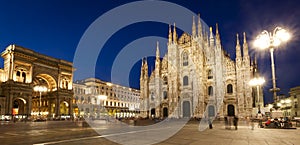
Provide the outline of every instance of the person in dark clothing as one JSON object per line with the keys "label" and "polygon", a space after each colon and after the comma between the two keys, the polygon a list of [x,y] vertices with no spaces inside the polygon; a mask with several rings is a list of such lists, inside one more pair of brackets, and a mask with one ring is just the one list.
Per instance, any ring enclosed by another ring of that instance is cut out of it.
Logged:
{"label": "person in dark clothing", "polygon": [[238,122],[238,118],[239,117],[235,116],[234,117],[233,123],[235,127],[235,130],[237,130]]}
{"label": "person in dark clothing", "polygon": [[225,125],[225,129],[228,129],[228,120],[226,116],[224,117]]}
{"label": "person in dark clothing", "polygon": [[209,129],[212,129],[213,128],[211,119],[208,119],[209,127]]}

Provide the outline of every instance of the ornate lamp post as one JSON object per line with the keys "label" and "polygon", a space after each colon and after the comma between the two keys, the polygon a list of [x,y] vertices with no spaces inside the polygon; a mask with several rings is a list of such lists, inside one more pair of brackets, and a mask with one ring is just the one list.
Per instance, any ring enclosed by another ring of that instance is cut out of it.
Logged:
{"label": "ornate lamp post", "polygon": [[254,79],[250,80],[249,85],[254,86],[256,86],[257,90],[257,97],[258,99],[257,98],[258,104],[258,114],[262,113],[261,112],[260,107],[261,106],[260,97],[259,87],[265,82],[265,79],[260,77],[261,78],[252,78]]}
{"label": "ornate lamp post", "polygon": [[273,87],[274,88],[270,89],[270,92],[273,92],[273,97],[275,103],[277,99],[277,95],[276,92],[280,91],[280,89],[276,87],[275,67],[274,62],[274,58],[273,54],[275,47],[277,47],[283,42],[285,42],[289,40],[291,36],[290,35],[286,30],[280,27],[276,27],[272,33],[265,30],[259,35],[257,37],[254,43],[255,47],[257,47],[261,49],[268,49],[270,50],[271,58],[272,79]]}
{"label": "ornate lamp post", "polygon": [[41,86],[37,85],[39,86],[34,86],[33,90],[36,92],[39,92],[40,96],[39,97],[39,103],[38,110],[39,114],[38,114],[40,117],[41,113],[40,115],[41,109],[40,111],[41,105],[41,98],[42,92],[47,92],[47,87],[43,86]]}

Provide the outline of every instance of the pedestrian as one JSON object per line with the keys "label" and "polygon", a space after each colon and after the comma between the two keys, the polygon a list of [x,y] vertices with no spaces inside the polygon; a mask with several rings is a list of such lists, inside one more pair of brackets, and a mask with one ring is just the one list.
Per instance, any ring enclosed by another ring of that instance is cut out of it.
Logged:
{"label": "pedestrian", "polygon": [[229,116],[228,119],[228,128],[230,131],[231,127],[232,121],[232,116]]}
{"label": "pedestrian", "polygon": [[225,123],[225,129],[228,129],[228,119],[225,115],[224,119]]}
{"label": "pedestrian", "polygon": [[254,130],[254,119],[251,118],[251,122],[250,120],[251,126],[251,130]]}
{"label": "pedestrian", "polygon": [[235,130],[237,130],[238,122],[238,118],[239,117],[235,116],[234,117],[233,123],[235,127]]}
{"label": "pedestrian", "polygon": [[209,127],[209,129],[212,129],[213,128],[211,119],[208,119]]}

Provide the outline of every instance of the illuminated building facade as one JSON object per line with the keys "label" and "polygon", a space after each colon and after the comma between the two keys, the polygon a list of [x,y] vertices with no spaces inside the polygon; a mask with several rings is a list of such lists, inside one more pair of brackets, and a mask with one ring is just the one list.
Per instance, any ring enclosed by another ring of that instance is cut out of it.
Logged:
{"label": "illuminated building facade", "polygon": [[[72,103],[73,94],[72,85],[73,73],[74,69],[72,63],[67,61],[50,57],[20,46],[13,45],[9,45],[1,54],[4,60],[4,68],[0,70],[0,94],[0,115],[13,115],[21,117],[32,116],[34,117],[39,116],[47,117],[48,118],[59,117],[63,115],[69,115],[73,114]],[[33,89],[36,86],[42,86],[48,88],[43,92],[38,92]]]}
{"label": "illuminated building facade", "polygon": [[155,68],[148,77],[148,67],[147,60],[143,59],[140,78],[141,100],[141,116],[146,117],[173,117],[177,118],[188,117],[197,117],[201,118],[205,116],[232,116],[236,115],[241,116],[250,116],[256,103],[257,98],[253,92],[253,87],[247,83],[254,77],[256,65],[256,61],[251,61],[247,44],[245,32],[243,38],[243,43],[240,45],[240,39],[237,34],[236,49],[236,57],[233,61],[229,55],[225,52],[221,43],[220,35],[217,27],[214,35],[211,27],[208,33],[203,31],[200,17],[199,15],[197,27],[194,19],[192,25],[192,35],[185,32],[179,37],[176,32],[176,28],[174,24],[173,31],[170,25],[169,31],[167,49],[167,54],[161,58],[159,50],[159,44],[157,44],[156,53]]}
{"label": "illuminated building facade", "polygon": [[139,114],[140,96],[140,91],[135,89],[130,88],[102,81],[98,79],[94,78],[90,78],[82,80],[73,82],[74,96],[74,108],[76,116],[92,117],[97,118],[101,118],[101,116],[126,117],[135,117]]}

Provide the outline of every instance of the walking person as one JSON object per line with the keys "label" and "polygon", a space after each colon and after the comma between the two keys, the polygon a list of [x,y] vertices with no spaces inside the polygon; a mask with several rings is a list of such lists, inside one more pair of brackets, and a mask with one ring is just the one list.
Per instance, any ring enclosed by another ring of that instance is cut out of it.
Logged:
{"label": "walking person", "polygon": [[225,129],[228,129],[228,120],[227,116],[224,117],[225,125]]}
{"label": "walking person", "polygon": [[209,129],[212,129],[213,128],[211,119],[209,118],[208,117]]}
{"label": "walking person", "polygon": [[235,116],[234,117],[233,123],[235,127],[235,130],[237,130],[238,122],[238,118],[239,117]]}
{"label": "walking person", "polygon": [[251,130],[254,130],[254,119],[252,117],[250,121],[251,125]]}

